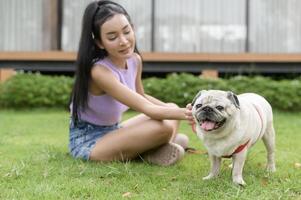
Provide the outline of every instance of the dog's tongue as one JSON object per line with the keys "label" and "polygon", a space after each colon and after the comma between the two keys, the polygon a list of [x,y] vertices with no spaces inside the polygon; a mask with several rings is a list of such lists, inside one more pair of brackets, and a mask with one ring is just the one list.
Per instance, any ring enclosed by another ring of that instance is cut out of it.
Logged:
{"label": "dog's tongue", "polygon": [[214,129],[215,125],[215,123],[211,121],[204,121],[203,123],[202,121],[201,128],[207,131],[210,130]]}

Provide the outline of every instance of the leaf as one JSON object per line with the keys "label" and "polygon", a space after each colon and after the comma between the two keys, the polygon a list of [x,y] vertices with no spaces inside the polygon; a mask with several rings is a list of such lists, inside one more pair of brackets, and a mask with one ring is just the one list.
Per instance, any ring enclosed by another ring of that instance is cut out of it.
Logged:
{"label": "leaf", "polygon": [[127,192],[123,193],[122,197],[130,197],[131,193],[132,192]]}
{"label": "leaf", "polygon": [[268,178],[267,177],[263,177],[261,180],[261,185],[263,186],[267,186],[268,184]]}
{"label": "leaf", "polygon": [[196,154],[204,155],[207,154],[207,151],[194,149],[195,148],[188,148],[186,149],[185,149],[187,153]]}
{"label": "leaf", "polygon": [[296,167],[294,168],[301,169],[301,163],[295,163],[294,167],[295,166]]}

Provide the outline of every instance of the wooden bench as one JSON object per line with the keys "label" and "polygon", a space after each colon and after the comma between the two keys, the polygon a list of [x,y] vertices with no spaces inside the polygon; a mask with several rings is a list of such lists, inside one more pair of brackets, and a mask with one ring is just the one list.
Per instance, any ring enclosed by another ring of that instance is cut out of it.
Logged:
{"label": "wooden bench", "polygon": [[[268,54],[246,53],[241,53],[237,54],[231,53],[224,54],[218,53],[144,53],[143,56],[144,61],[149,62],[160,62],[162,67],[166,63],[170,63],[182,65],[195,66],[195,69],[187,69],[187,67],[182,67],[183,71],[187,70],[188,71],[195,72],[196,68],[201,73],[203,77],[207,77],[214,78],[218,77],[218,72],[220,71],[234,73],[239,73],[246,72],[252,70],[260,71],[265,72],[264,66],[270,66],[265,70],[271,73],[275,72],[294,73],[301,73],[301,54]],[[299,63],[298,69],[293,68],[293,69],[284,67],[286,66],[294,66]],[[201,71],[196,65],[200,65],[203,64]],[[255,66],[262,68],[259,70],[255,70]],[[270,69],[270,67],[274,68],[276,69]]]}
{"label": "wooden bench", "polygon": [[[301,73],[301,54],[269,54],[247,53],[174,53],[144,52],[142,56],[144,63],[144,72],[155,73],[182,72],[190,72],[194,73],[207,72],[205,71],[215,74],[215,72],[234,73]],[[41,71],[74,71],[75,67],[74,64],[76,57],[76,52],[50,51],[48,52],[0,52],[0,68],[12,68],[16,70]]]}
{"label": "wooden bench", "polygon": [[[274,54],[244,53],[171,53],[149,52],[143,52],[142,55],[144,61],[159,62],[260,62],[283,63],[297,63],[301,62],[301,54]],[[0,52],[0,62],[3,61],[75,61],[76,57],[76,52],[50,51],[47,52]]]}

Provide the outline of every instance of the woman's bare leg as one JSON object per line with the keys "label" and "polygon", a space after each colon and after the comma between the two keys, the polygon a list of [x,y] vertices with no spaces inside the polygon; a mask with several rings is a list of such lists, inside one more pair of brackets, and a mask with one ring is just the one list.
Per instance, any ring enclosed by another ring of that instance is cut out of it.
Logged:
{"label": "woman's bare leg", "polygon": [[169,142],[171,138],[174,131],[172,124],[167,120],[160,121],[151,119],[142,114],[129,120],[122,124],[122,128],[111,132],[106,135],[96,142],[95,146],[92,150],[90,156],[91,160],[105,161],[120,160],[127,160],[132,159],[144,152],[157,147],[161,145]]}
{"label": "woman's bare leg", "polygon": [[[143,114],[140,114],[136,116],[127,120],[122,123],[122,127],[136,126],[137,124],[142,123],[150,119],[149,117]],[[173,141],[175,137],[175,136],[178,132],[179,127],[180,123],[180,121],[178,120],[163,120],[165,121],[163,122],[168,124],[172,127],[173,131],[172,135],[170,139],[170,141]]]}

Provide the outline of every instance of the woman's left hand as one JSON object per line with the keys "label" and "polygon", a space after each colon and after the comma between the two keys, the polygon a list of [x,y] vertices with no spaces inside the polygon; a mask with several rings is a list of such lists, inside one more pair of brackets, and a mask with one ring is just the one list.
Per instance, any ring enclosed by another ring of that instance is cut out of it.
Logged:
{"label": "woman's left hand", "polygon": [[192,106],[190,103],[186,105],[186,109],[185,116],[188,121],[188,122],[191,126],[193,131],[196,132],[195,127],[195,122],[192,115]]}
{"label": "woman's left hand", "polygon": [[190,103],[186,105],[186,109],[185,116],[188,121],[188,122],[190,125],[194,124],[194,122],[192,114],[192,107]]}

